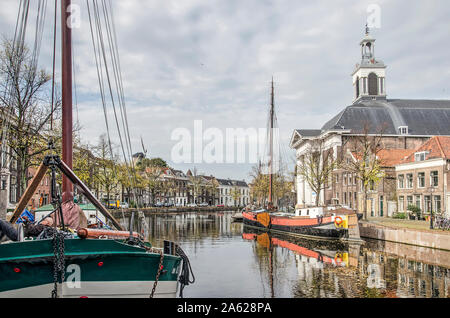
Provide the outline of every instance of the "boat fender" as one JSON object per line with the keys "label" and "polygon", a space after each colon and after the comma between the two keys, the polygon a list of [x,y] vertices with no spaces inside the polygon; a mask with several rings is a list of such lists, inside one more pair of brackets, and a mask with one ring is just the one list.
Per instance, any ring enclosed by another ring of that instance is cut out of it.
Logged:
{"label": "boat fender", "polygon": [[323,216],[318,215],[317,217],[318,221],[318,225],[321,225],[323,222]]}
{"label": "boat fender", "polygon": [[318,257],[317,258],[318,261],[322,263],[323,263],[323,255],[319,253]]}
{"label": "boat fender", "polygon": [[336,227],[341,227],[341,225],[343,221],[341,217],[340,216],[336,216],[335,220],[334,222]]}

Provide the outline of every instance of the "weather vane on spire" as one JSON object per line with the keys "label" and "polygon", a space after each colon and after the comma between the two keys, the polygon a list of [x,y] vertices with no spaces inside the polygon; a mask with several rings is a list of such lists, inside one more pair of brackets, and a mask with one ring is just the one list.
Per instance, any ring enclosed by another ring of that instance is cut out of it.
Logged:
{"label": "weather vane on spire", "polygon": [[366,36],[369,35],[369,28],[367,23],[366,21],[365,28],[365,32]]}

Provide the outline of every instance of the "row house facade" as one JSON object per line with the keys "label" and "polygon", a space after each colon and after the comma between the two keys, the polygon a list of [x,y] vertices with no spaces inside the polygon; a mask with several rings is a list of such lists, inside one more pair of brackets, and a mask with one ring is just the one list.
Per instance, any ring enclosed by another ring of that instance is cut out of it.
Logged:
{"label": "row house facade", "polygon": [[[344,168],[352,162],[358,162],[357,155],[352,152],[349,148],[345,148],[342,155],[340,168],[334,170],[329,179],[325,184],[323,197],[326,205],[340,205],[357,211],[362,212],[364,207],[364,189],[362,183],[355,172],[349,171]],[[396,186],[395,165],[407,156],[411,150],[399,149],[382,149],[377,152],[377,159],[380,164],[382,178],[376,183],[370,182],[367,197],[367,209],[368,215],[382,217],[388,215],[388,202],[395,202],[395,192]]]}
{"label": "row house facade", "polygon": [[241,180],[221,179],[216,179],[219,183],[219,202],[218,204],[226,206],[245,206],[250,204],[250,189],[248,185],[244,180],[240,181]]}
{"label": "row house facade", "polygon": [[395,168],[397,183],[398,212],[408,212],[408,207],[412,205],[418,207],[425,216],[431,212],[440,214],[441,213],[450,216],[450,193],[448,186],[450,179],[449,168],[450,170],[450,137],[442,136],[435,136],[414,151],[399,164]]}
{"label": "row house facade", "polygon": [[10,151],[9,147],[6,145],[3,147],[0,143],[0,210],[0,218],[4,219],[8,210],[14,209],[15,205],[19,200],[18,195],[17,165],[17,160],[11,160]]}
{"label": "row house facade", "polygon": [[[29,202],[29,209],[34,210],[38,208],[51,203],[51,178],[49,174],[46,174],[41,181],[35,191],[35,192]],[[28,185],[36,173],[37,169],[31,166],[28,170]]]}
{"label": "row house facade", "polygon": [[[13,159],[9,160],[8,152],[1,152],[0,159],[0,215],[4,217],[7,211],[13,210],[20,199],[19,194],[17,171],[17,161]],[[41,181],[29,202],[27,209],[34,210],[44,205],[49,204],[51,200],[50,195],[50,177],[47,173]],[[36,171],[36,167],[29,167],[27,173],[27,185],[30,183]]]}
{"label": "row house facade", "polygon": [[189,178],[181,170],[177,170],[169,168],[164,168],[159,178],[159,180],[164,186],[161,187],[162,189],[156,193],[156,196],[153,202],[158,203],[168,203],[179,206],[183,206],[189,203]]}

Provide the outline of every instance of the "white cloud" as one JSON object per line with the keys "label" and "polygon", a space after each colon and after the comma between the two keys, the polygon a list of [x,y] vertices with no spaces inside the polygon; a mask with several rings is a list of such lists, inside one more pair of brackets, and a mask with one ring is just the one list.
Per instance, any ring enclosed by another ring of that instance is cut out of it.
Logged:
{"label": "white cloud", "polygon": [[[227,127],[260,127],[266,124],[271,77],[274,76],[276,93],[275,100],[282,137],[286,146],[293,128],[318,128],[352,101],[352,88],[350,74],[360,57],[358,44],[363,35],[367,6],[374,1],[317,1],[313,2],[248,0],[244,1],[159,1],[122,0],[113,2],[129,122],[135,151],[140,151],[140,136],[142,135],[151,155],[169,159],[172,143],[170,139],[171,131],[178,127],[191,128],[195,119],[202,119],[206,127],[216,127],[223,130]],[[389,98],[449,98],[449,53],[450,8],[446,0],[429,2],[404,0],[400,1],[377,1],[381,8],[381,29],[371,31],[377,40],[375,54],[388,65],[386,82]],[[74,31],[80,121],[84,128],[82,134],[86,140],[94,140],[105,131],[102,108],[99,102],[97,77],[84,1],[77,0],[82,9],[83,22],[80,29]],[[223,177],[245,178],[249,170],[249,166],[201,165],[200,170]],[[16,0],[3,0],[0,15],[0,30],[9,34],[13,31],[18,4]],[[41,63],[49,70],[51,65],[51,8],[47,17],[47,32],[42,50]]]}

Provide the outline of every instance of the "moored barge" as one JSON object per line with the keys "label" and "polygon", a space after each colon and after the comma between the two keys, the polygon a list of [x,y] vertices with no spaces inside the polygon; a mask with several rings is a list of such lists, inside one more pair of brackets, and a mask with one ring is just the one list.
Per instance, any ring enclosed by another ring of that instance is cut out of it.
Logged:
{"label": "moored barge", "polygon": [[351,210],[343,209],[324,210],[323,206],[297,209],[295,213],[277,212],[271,212],[265,209],[256,210],[243,212],[243,221],[245,225],[269,231],[284,233],[322,239],[359,239],[358,222],[358,215]]}

